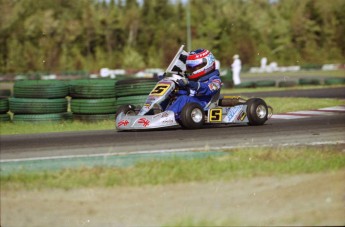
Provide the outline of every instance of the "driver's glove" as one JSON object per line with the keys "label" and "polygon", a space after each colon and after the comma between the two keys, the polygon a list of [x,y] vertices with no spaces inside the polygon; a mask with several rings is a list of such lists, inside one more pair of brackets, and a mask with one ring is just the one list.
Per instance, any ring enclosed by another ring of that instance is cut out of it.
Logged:
{"label": "driver's glove", "polygon": [[186,78],[181,79],[177,80],[178,85],[182,88],[188,87],[192,89],[192,90],[196,90],[196,92],[199,88],[199,82],[190,81]]}

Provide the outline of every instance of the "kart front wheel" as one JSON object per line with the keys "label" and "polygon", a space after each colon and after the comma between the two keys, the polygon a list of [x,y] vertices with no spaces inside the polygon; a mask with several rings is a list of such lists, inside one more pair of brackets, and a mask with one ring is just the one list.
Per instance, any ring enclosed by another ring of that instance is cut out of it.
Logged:
{"label": "kart front wheel", "polygon": [[203,109],[199,104],[195,103],[187,103],[183,108],[180,115],[180,122],[182,127],[188,129],[197,129],[202,127],[204,123],[205,119],[205,115]]}
{"label": "kart front wheel", "polygon": [[119,107],[116,113],[115,118],[115,120],[120,113],[124,113],[126,115],[132,115],[132,116],[136,115],[135,108],[135,106],[134,105],[126,104],[128,105],[123,105]]}
{"label": "kart front wheel", "polygon": [[252,98],[247,101],[247,114],[249,122],[248,124],[251,125],[255,126],[258,125],[262,125],[267,121],[268,117],[268,109],[267,105],[264,100],[263,100],[259,98]]}

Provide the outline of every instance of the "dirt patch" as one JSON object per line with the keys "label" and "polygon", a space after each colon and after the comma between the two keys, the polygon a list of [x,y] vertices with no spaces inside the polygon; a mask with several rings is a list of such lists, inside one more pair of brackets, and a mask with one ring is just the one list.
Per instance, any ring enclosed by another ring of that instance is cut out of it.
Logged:
{"label": "dirt patch", "polygon": [[61,190],[15,191],[1,191],[1,226],[139,226],[154,226],[172,223],[185,219],[199,220],[208,220],[212,223],[223,225],[309,225],[345,225],[345,169],[338,172],[278,177],[260,177],[249,179],[243,179],[229,182],[190,183],[159,186],[129,187],[79,189],[67,191]]}

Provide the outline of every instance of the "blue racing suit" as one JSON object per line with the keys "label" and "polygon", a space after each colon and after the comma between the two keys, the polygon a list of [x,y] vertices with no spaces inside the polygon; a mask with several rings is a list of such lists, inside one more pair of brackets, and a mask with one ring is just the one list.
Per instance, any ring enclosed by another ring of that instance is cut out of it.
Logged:
{"label": "blue racing suit", "polygon": [[215,70],[199,79],[195,82],[190,82],[194,86],[187,84],[187,89],[189,89],[189,92],[185,90],[180,90],[177,94],[177,99],[169,106],[168,106],[166,110],[172,110],[175,114],[176,118],[179,118],[179,115],[183,108],[187,103],[194,102],[200,104],[203,109],[206,106],[214,95],[221,89],[221,81],[219,71]]}

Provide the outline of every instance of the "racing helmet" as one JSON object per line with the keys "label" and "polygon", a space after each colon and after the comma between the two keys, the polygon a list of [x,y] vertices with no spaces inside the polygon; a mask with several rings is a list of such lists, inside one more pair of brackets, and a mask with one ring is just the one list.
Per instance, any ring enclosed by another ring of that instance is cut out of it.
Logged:
{"label": "racing helmet", "polygon": [[203,49],[196,49],[198,50],[191,51],[188,56],[186,62],[186,67],[187,77],[192,80],[194,80],[198,79],[202,77],[208,73],[214,71],[215,69],[215,59],[213,55],[209,50]]}

